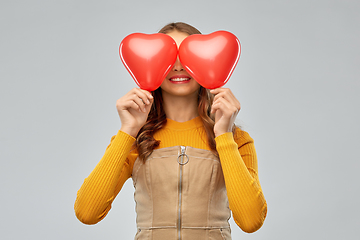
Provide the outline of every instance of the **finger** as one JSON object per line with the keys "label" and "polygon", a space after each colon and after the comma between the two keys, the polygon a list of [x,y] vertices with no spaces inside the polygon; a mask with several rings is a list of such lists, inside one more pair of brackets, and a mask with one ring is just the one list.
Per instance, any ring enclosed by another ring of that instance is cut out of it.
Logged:
{"label": "finger", "polygon": [[138,89],[147,95],[149,99],[153,99],[154,98],[151,93],[151,92],[148,91],[143,89]]}
{"label": "finger", "polygon": [[134,92],[134,94],[136,94],[138,98],[142,99],[143,103],[147,105],[148,105],[152,102],[149,101],[153,99],[152,95],[148,92],[148,91],[140,89],[135,89]]}
{"label": "finger", "polygon": [[[145,105],[146,106],[144,102],[138,95],[139,94],[138,90],[134,88],[126,95],[122,101],[123,101],[122,106],[123,109],[131,108],[139,110],[140,112],[143,111],[144,113],[145,109]],[[141,92],[140,95],[143,95]],[[133,105],[136,104],[136,106]]]}
{"label": "finger", "polygon": [[217,100],[213,102],[211,109],[211,113],[215,113],[217,110],[224,111],[227,107],[224,103],[223,101],[227,101],[222,98],[220,98],[218,99]]}
{"label": "finger", "polygon": [[147,112],[147,107],[149,110],[148,106],[151,106],[154,100],[154,99],[150,92],[140,89],[133,89],[133,94],[131,95],[131,99],[133,99],[140,107],[143,112]]}
{"label": "finger", "polygon": [[141,112],[140,106],[134,101],[130,99],[126,101],[123,101],[119,110],[126,110],[133,109],[138,111]]}
{"label": "finger", "polygon": [[225,99],[239,110],[240,110],[241,106],[239,101],[237,99],[233,94],[230,89],[219,89],[219,90],[218,94],[214,97],[214,101],[218,100],[219,98],[223,98]]}
{"label": "finger", "polygon": [[227,93],[233,96],[234,96],[232,92],[229,88],[218,88],[210,90],[210,94],[211,93],[215,95],[222,93]]}
{"label": "finger", "polygon": [[239,104],[238,101],[227,94],[225,93],[221,93],[215,96],[217,97],[214,98],[214,102],[220,101],[220,99],[222,99],[226,101],[230,104],[234,105],[235,106]]}
{"label": "finger", "polygon": [[142,110],[140,111],[146,112],[146,105],[142,99],[143,98],[141,98],[135,94],[134,94],[130,100],[134,102],[134,103],[138,105],[138,107]]}
{"label": "finger", "polygon": [[223,91],[224,88],[217,88],[215,89],[211,89],[210,92],[211,93],[215,95]]}
{"label": "finger", "polygon": [[239,110],[238,108],[225,99],[223,98],[219,98],[218,100],[213,103],[212,108],[212,113],[218,110],[220,110],[224,114],[229,116],[235,114],[233,113],[237,114]]}
{"label": "finger", "polygon": [[153,99],[153,97],[148,91],[137,88],[134,88],[126,94],[126,99],[130,98],[134,100],[135,94],[138,98],[145,99],[143,100],[145,104],[151,104],[146,100]]}
{"label": "finger", "polygon": [[149,101],[152,102],[150,101],[154,99],[153,98],[152,93],[146,90],[140,89],[139,90],[144,93],[145,93]]}
{"label": "finger", "polygon": [[227,88],[219,88],[211,90],[210,91],[211,93],[215,95],[223,93],[229,94],[230,96],[234,97],[236,96],[232,93],[231,89]]}

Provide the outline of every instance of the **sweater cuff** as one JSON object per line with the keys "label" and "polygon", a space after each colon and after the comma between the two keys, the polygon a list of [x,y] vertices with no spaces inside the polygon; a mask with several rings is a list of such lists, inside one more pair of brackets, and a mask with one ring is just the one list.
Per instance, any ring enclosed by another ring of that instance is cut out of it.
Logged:
{"label": "sweater cuff", "polygon": [[231,132],[227,132],[215,138],[216,146],[217,151],[225,151],[225,152],[234,150],[238,150],[238,146],[233,137],[233,133]]}
{"label": "sweater cuff", "polygon": [[116,136],[116,138],[120,138],[119,137],[124,141],[128,140],[126,141],[132,141],[132,145],[134,141],[135,142],[136,139],[130,135],[120,130],[119,130]]}
{"label": "sweater cuff", "polygon": [[119,130],[117,134],[112,141],[107,151],[108,154],[113,155],[117,157],[122,153],[129,153],[136,139],[130,135],[124,132]]}
{"label": "sweater cuff", "polygon": [[136,139],[130,135],[120,130],[119,130],[117,134],[114,139],[112,144],[116,145],[127,146],[132,146]]}

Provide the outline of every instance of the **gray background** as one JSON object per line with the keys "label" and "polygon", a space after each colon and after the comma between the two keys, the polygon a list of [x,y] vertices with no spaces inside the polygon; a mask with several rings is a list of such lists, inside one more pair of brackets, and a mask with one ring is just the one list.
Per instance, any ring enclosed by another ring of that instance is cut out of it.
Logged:
{"label": "gray background", "polygon": [[182,21],[192,24],[205,34],[218,30],[227,30],[237,35],[242,44],[242,53],[239,63],[226,87],[231,88],[243,106],[237,121],[254,138],[258,154],[260,180],[268,203],[268,215],[263,227],[255,234],[245,234],[232,222],[233,239],[354,239],[359,237],[359,153],[360,118],[359,113],[359,90],[360,22],[358,1],[280,1],[205,1],[76,1],[72,0],[56,1],[0,1],[0,77],[1,81],[0,94],[1,119],[0,132],[1,163],[0,170],[1,200],[0,239],[133,239],[136,230],[132,180],[127,182],[115,201],[109,215],[95,226],[85,226],[76,219],[73,208],[77,190],[102,156],[111,138],[119,129],[120,123],[115,106],[115,101],[136,85],[120,61],[117,48],[123,38],[133,32],[153,33],[169,22]]}

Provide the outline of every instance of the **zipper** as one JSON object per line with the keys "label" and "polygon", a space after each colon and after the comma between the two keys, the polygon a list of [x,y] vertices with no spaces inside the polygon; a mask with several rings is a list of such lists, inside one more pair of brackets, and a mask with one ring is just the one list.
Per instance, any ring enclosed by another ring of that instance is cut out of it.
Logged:
{"label": "zipper", "polygon": [[[182,185],[183,165],[184,165],[189,161],[189,157],[185,154],[186,148],[185,146],[180,146],[180,153],[177,159],[177,160],[179,164],[179,186],[178,188],[179,190],[178,214],[178,240],[181,240],[181,210],[182,204],[181,206],[182,200]],[[187,158],[187,160],[184,164],[184,156],[188,157]]]}

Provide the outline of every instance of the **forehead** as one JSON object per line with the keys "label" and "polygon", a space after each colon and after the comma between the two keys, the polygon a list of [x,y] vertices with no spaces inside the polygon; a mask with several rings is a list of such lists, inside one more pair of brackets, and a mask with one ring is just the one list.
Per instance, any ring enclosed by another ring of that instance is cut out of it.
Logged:
{"label": "forehead", "polygon": [[173,31],[166,34],[173,38],[177,45],[179,47],[181,43],[185,38],[189,36],[187,33],[181,32],[174,30],[176,31]]}

